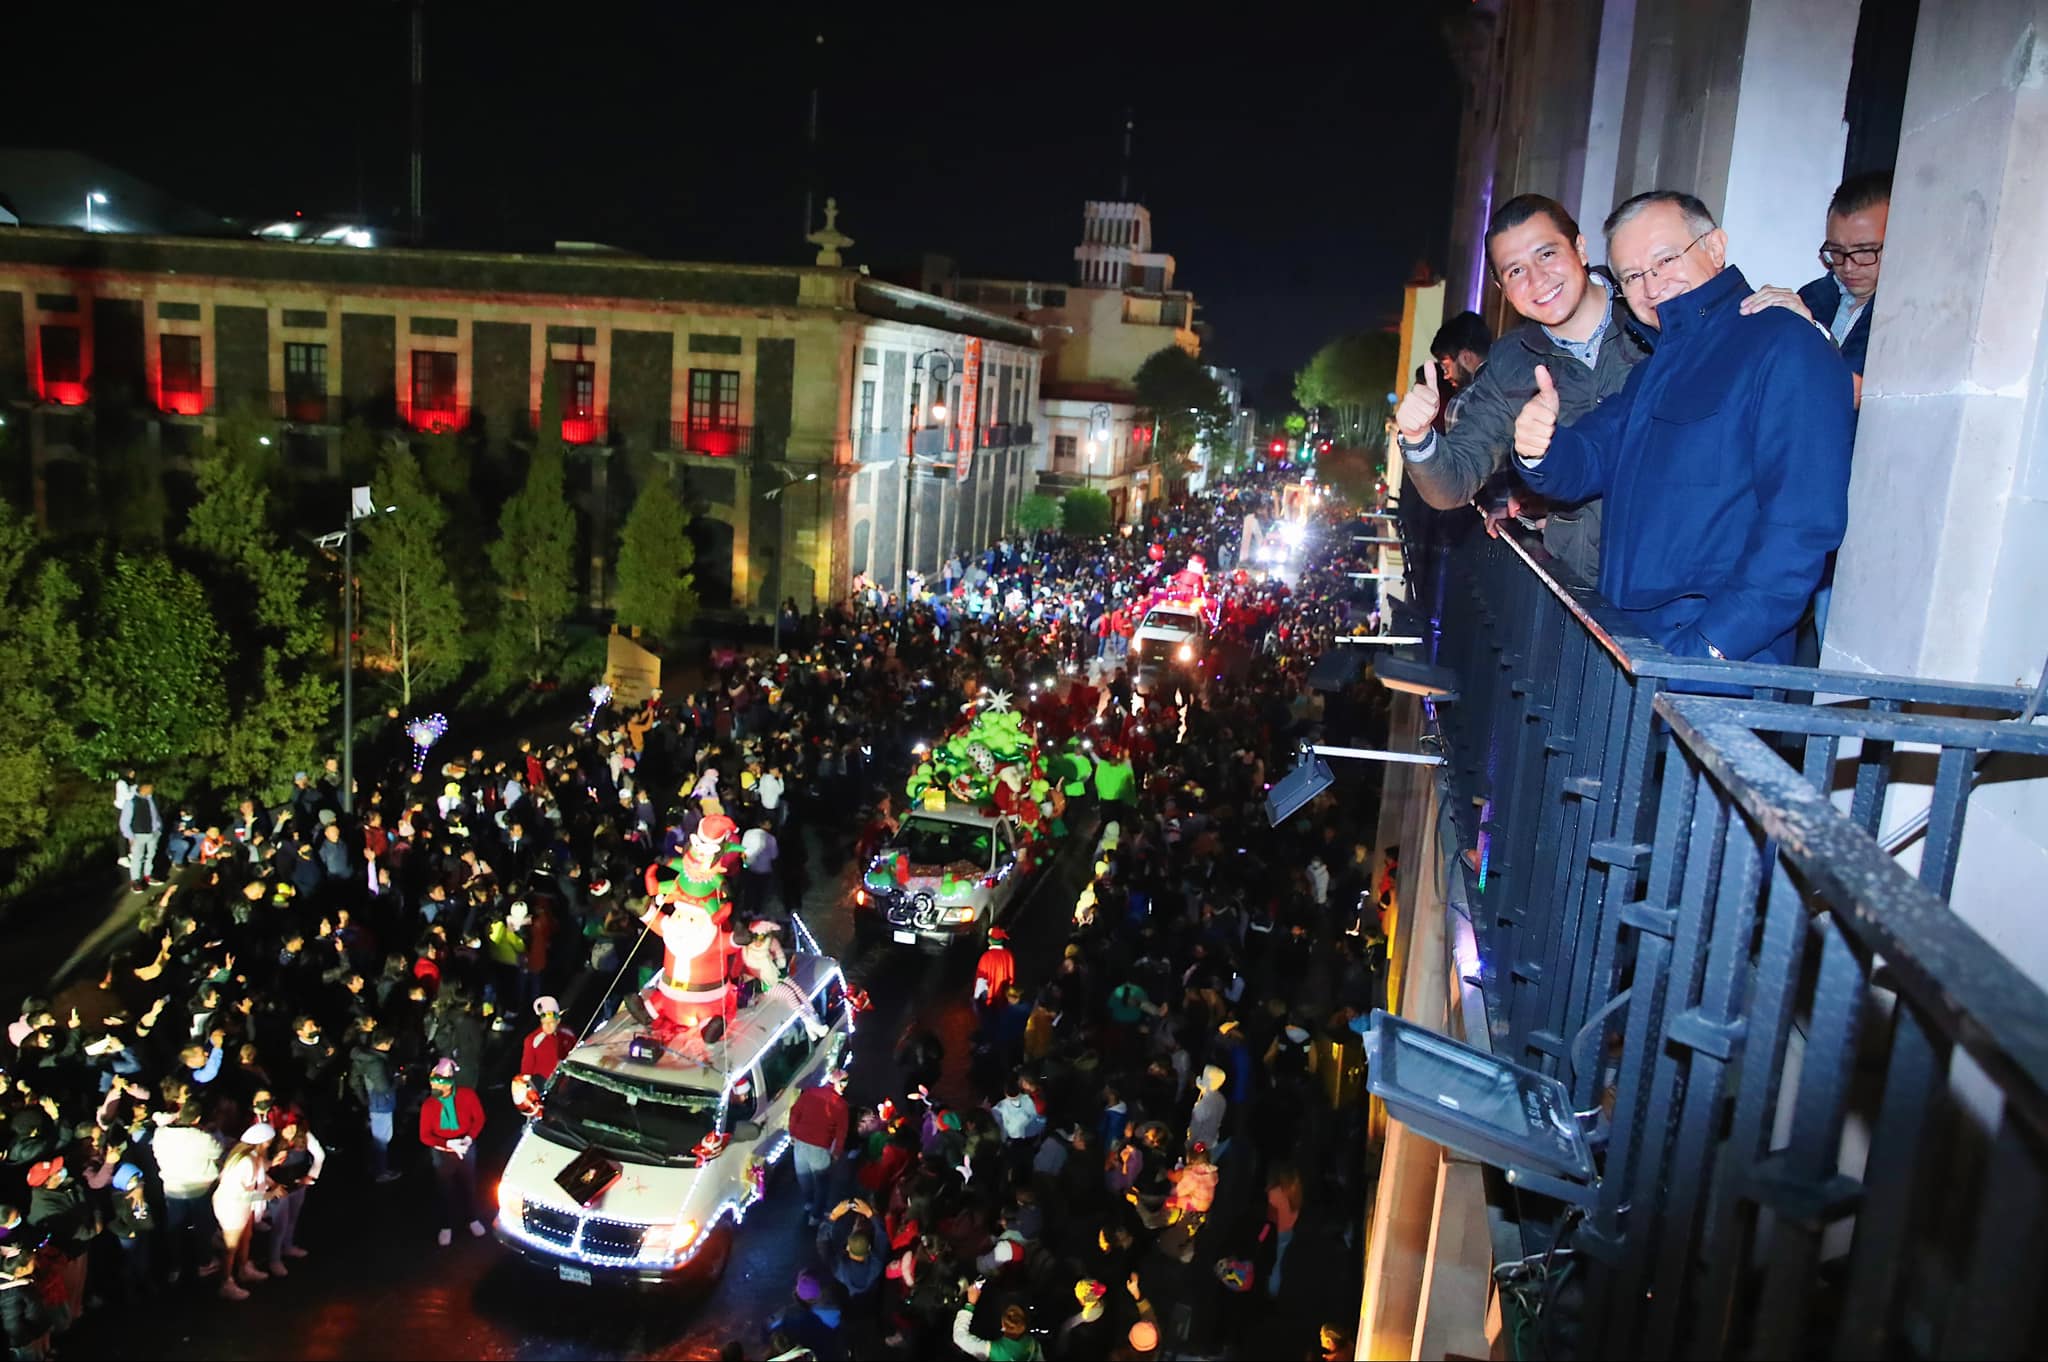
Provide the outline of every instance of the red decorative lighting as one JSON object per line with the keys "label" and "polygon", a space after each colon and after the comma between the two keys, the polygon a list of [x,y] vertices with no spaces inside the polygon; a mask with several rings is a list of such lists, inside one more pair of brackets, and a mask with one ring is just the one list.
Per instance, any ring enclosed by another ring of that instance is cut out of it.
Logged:
{"label": "red decorative lighting", "polygon": [[694,452],[712,456],[730,456],[737,451],[739,434],[736,430],[692,428],[691,441]]}
{"label": "red decorative lighting", "polygon": [[204,398],[202,393],[183,391],[165,391],[160,397],[160,408],[165,412],[187,416],[196,416],[204,411]]}
{"label": "red decorative lighting", "polygon": [[562,419],[561,434],[565,443],[577,445],[592,443],[597,437],[597,424],[593,417],[585,416],[567,416]]}
{"label": "red decorative lighting", "polygon": [[64,381],[46,381],[43,386],[43,401],[63,406],[80,406],[86,402],[86,392],[83,383]]}

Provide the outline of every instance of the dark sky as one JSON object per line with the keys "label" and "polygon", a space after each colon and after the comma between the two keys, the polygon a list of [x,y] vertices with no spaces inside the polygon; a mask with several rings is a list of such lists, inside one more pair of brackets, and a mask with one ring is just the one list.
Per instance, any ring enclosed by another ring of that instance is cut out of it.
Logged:
{"label": "dark sky", "polygon": [[[880,269],[940,251],[967,273],[1068,280],[1085,198],[1116,196],[1123,109],[1137,120],[1132,187],[1216,333],[1210,359],[1242,368],[1256,396],[1333,334],[1397,317],[1400,285],[1420,257],[1441,263],[1458,97],[1436,21],[1456,0],[1396,0],[1342,7],[1351,18],[1269,20],[1256,6],[1230,10],[1227,24],[1199,18],[1200,7],[1134,10],[933,7],[916,29],[861,29],[845,5],[808,24],[794,7],[755,0],[740,18],[710,19],[701,5],[486,6],[439,0],[427,6],[427,196],[431,235],[446,244],[545,249],[554,239],[597,239],[662,257],[800,262],[808,92],[820,71],[820,191],[838,196],[852,261]],[[90,5],[37,6],[15,50],[48,56],[14,63],[11,142],[84,149],[222,214],[354,212],[395,222],[404,209],[409,12],[402,0],[354,0],[333,7],[124,7],[116,23]]]}

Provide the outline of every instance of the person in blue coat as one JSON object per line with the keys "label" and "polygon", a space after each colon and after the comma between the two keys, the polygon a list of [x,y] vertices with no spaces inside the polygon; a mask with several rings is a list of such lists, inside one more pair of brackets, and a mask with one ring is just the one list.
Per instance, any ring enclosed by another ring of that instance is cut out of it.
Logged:
{"label": "person in blue coat", "polygon": [[1765,285],[1743,302],[1742,311],[1750,314],[1770,306],[1783,307],[1825,329],[1851,372],[1859,407],[1875,293],[1879,285],[1893,176],[1886,170],[1850,176],[1835,190],[1826,217],[1825,238],[1818,255],[1828,272],[1795,290]]}
{"label": "person in blue coat", "polygon": [[1654,640],[1677,655],[1790,663],[1798,625],[1845,530],[1853,416],[1850,373],[1830,340],[1811,323],[1779,307],[1744,316],[1739,305],[1753,292],[1740,271],[1726,264],[1727,240],[1704,205],[1690,194],[1654,190],[1623,202],[1606,221],[1610,263],[1639,322],[1656,332],[1655,353],[1635,369],[1621,391],[1570,427],[1557,426],[1558,400],[1546,369],[1537,368],[1538,391],[1516,418],[1515,446],[1522,477],[1535,491],[1563,501],[1608,498],[1599,591]]}

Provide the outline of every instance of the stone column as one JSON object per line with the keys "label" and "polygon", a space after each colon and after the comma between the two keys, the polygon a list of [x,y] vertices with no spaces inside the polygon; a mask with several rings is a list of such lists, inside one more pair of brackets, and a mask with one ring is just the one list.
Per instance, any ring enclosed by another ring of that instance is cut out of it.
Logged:
{"label": "stone column", "polygon": [[[2048,282],[2048,184],[2041,153],[2048,140],[2048,0],[1983,0],[1965,5],[1923,5],[1915,40],[1881,283],[1876,300],[1851,487],[1848,535],[1839,557],[1824,666],[2031,686],[2043,666],[2042,583],[2048,579]],[[2036,979],[2048,982],[2048,919],[2034,910],[2048,839],[2048,781],[1991,781],[1974,796],[1952,901],[1959,911]]]}

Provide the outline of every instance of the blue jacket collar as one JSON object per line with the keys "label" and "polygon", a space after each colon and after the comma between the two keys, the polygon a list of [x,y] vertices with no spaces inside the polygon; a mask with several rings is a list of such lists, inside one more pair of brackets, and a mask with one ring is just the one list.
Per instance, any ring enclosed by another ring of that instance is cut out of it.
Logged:
{"label": "blue jacket collar", "polygon": [[1688,327],[1702,324],[1711,313],[1738,303],[1752,291],[1742,273],[1735,266],[1725,266],[1714,278],[1684,294],[1658,305],[1657,313],[1661,330],[1665,338],[1684,333]]}

